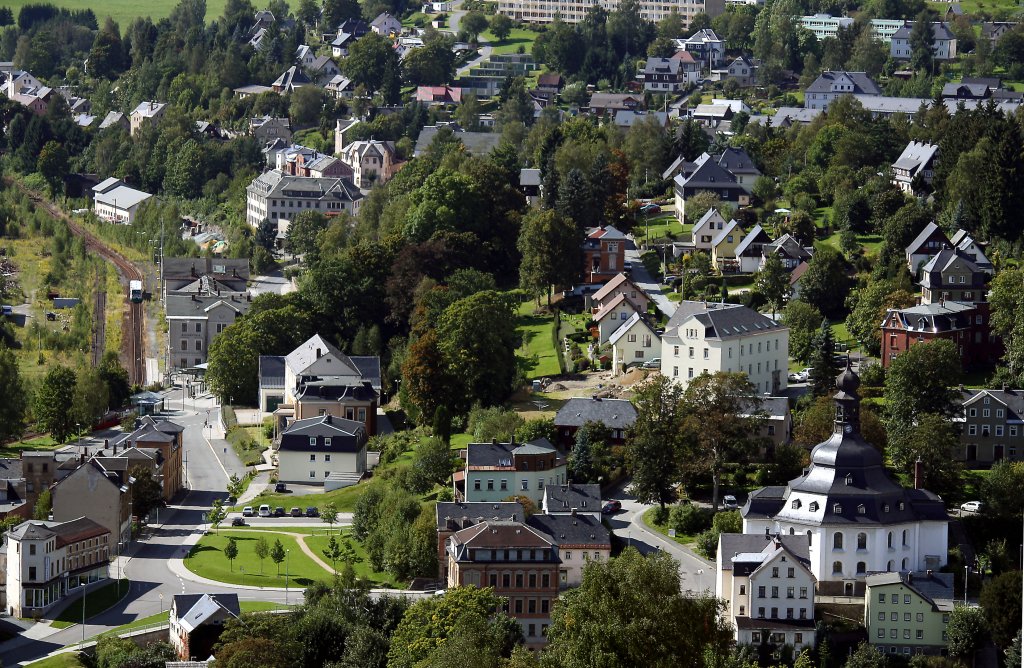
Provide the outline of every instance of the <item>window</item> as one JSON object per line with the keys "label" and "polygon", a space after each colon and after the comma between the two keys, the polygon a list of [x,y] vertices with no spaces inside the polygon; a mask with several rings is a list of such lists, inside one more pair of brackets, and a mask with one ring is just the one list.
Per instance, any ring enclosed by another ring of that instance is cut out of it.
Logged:
{"label": "window", "polygon": [[773,620],[778,618],[778,608],[774,607],[772,607],[770,616]]}
{"label": "window", "polygon": [[833,550],[843,550],[843,534],[840,532],[835,532],[833,539]]}
{"label": "window", "polygon": [[794,578],[795,576],[795,568],[791,567],[789,567],[787,571],[787,577],[790,578]]}
{"label": "window", "polygon": [[806,587],[800,587],[799,592],[799,598],[802,599],[807,599],[808,597],[808,588]]}
{"label": "window", "polygon": [[800,499],[795,499],[797,500],[792,501],[791,506],[792,509],[799,509],[802,505]]}
{"label": "window", "polygon": [[[899,602],[899,595],[897,594],[891,594],[890,599],[892,604],[898,604]],[[896,613],[893,613],[894,617],[893,616],[893,621],[896,621],[896,616],[895,618]]]}
{"label": "window", "polygon": [[564,559],[568,561],[569,560],[571,560],[572,556],[572,555],[571,551],[566,551],[564,554]]}
{"label": "window", "polygon": [[758,597],[763,598],[766,596],[766,587],[764,586],[759,586],[758,591]]}
{"label": "window", "polygon": [[741,605],[739,607],[739,616],[744,616],[745,614],[745,606]]}
{"label": "window", "polygon": [[779,567],[773,567],[772,570],[772,577],[774,578],[778,578],[779,576]]}
{"label": "window", "polygon": [[[884,638],[885,636],[885,629],[880,627],[877,630],[877,637],[880,638]],[[884,617],[884,613],[882,613],[883,615]]]}
{"label": "window", "polygon": [[740,584],[739,587],[739,595],[745,595],[745,584]]}
{"label": "window", "polygon": [[856,568],[856,573],[859,575],[863,575],[866,571],[866,563],[862,561],[857,563]]}
{"label": "window", "polygon": [[862,532],[857,534],[857,550],[867,550],[867,537],[866,533]]}
{"label": "window", "polygon": [[478,478],[477,480],[474,480],[474,490],[476,491],[480,491],[481,489],[481,482]]}
{"label": "window", "polygon": [[996,425],[995,428],[995,435],[998,437],[1002,437],[1004,434],[1004,427],[1001,425]]}
{"label": "window", "polygon": [[314,479],[315,479],[316,475],[315,476],[315,471],[310,471],[309,474],[309,478]]}
{"label": "window", "polygon": [[316,455],[314,454],[310,454],[310,458],[309,461],[314,462],[316,461]]}
{"label": "window", "polygon": [[903,638],[909,640],[911,636],[910,635],[910,630],[908,629],[903,629]]}
{"label": "window", "polygon": [[973,436],[977,434],[977,426],[973,424],[969,425],[968,426],[968,434]]}
{"label": "window", "polygon": [[689,350],[689,358],[694,358],[694,349],[693,347],[689,347],[688,352]]}
{"label": "window", "polygon": [[507,491],[507,480],[503,478],[500,482],[500,490],[503,491]]}
{"label": "window", "polygon": [[325,447],[330,447],[332,443],[332,438],[330,437],[325,437],[324,442]]}
{"label": "window", "polygon": [[840,515],[842,514],[842,505],[837,503],[833,505],[833,514]]}
{"label": "window", "polygon": [[494,489],[494,480],[492,479],[488,479],[487,482],[487,490],[489,491],[493,491]]}
{"label": "window", "polygon": [[[909,605],[911,602],[911,597],[909,594],[905,594],[903,603]],[[910,619],[906,620],[909,621],[909,620]]]}
{"label": "window", "polygon": [[833,562],[832,570],[833,574],[842,574],[842,562],[838,561]]}
{"label": "window", "polygon": [[778,598],[779,596],[779,589],[776,585],[771,588],[771,598]]}
{"label": "window", "polygon": [[886,594],[884,593],[880,593],[879,596],[879,603],[884,604],[886,600]]}
{"label": "window", "polygon": [[881,621],[885,621],[886,617],[885,612],[879,612],[878,615],[878,620]]}
{"label": "window", "polygon": [[795,598],[795,588],[793,587],[787,587],[786,599],[787,598],[791,599]]}
{"label": "window", "polygon": [[187,333],[187,324],[186,322],[182,322],[181,325],[181,332],[183,333]]}
{"label": "window", "polygon": [[329,454],[325,454],[324,459],[325,462],[330,462],[331,460],[331,455]]}
{"label": "window", "polygon": [[525,479],[521,481],[522,489],[524,491],[528,491],[529,487],[529,481]]}
{"label": "window", "polygon": [[36,553],[36,545],[30,543],[29,546],[29,554],[31,555],[35,555]]}
{"label": "window", "polygon": [[[814,501],[813,500],[810,504],[809,508],[810,512],[815,512],[817,511],[819,506],[818,502]],[[808,535],[810,536],[810,532]]]}
{"label": "window", "polygon": [[758,618],[763,619],[765,618],[765,608],[763,607],[759,607],[758,610]]}
{"label": "window", "polygon": [[887,547],[890,549],[894,548],[893,547],[893,534],[890,530],[887,535]]}

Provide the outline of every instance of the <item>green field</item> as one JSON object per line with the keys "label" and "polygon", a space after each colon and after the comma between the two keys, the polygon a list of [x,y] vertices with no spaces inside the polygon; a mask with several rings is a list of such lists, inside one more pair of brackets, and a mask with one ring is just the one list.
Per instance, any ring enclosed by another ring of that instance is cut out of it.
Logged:
{"label": "green field", "polygon": [[[352,538],[350,532],[343,533],[357,555],[357,562],[353,565],[353,569],[358,577],[372,582],[377,586],[401,588],[402,586],[391,574],[387,573],[374,571],[371,566],[362,545],[359,541]],[[306,545],[326,562],[330,564],[330,560],[323,555],[323,550],[328,547],[330,536],[320,534],[306,539]],[[343,566],[342,562],[337,562],[338,572],[342,570]],[[341,542],[341,538],[337,539]]]}
{"label": "green field", "polygon": [[480,42],[486,42],[492,47],[493,53],[498,54],[514,53],[518,52],[519,47],[523,47],[525,53],[529,54],[532,50],[533,43],[536,39],[538,33],[527,29],[513,28],[507,39],[500,42],[489,29],[480,35]]}
{"label": "green field", "polygon": [[535,302],[529,301],[524,303],[519,307],[517,322],[517,328],[522,337],[523,345],[518,353],[529,361],[526,375],[528,379],[541,378],[547,376],[554,376],[560,374],[557,353],[553,346],[551,332],[553,324],[553,316],[547,315],[534,314]]}
{"label": "green field", "polygon": [[32,668],[85,668],[85,665],[79,660],[77,652],[66,652],[29,664]]}
{"label": "green field", "polygon": [[659,533],[667,538],[676,542],[682,545],[688,545],[695,542],[697,536],[683,535],[669,536],[668,531],[668,526],[664,524],[656,524],[653,519],[656,508],[649,508],[642,516],[643,523],[649,528]]}
{"label": "green field", "polygon": [[299,496],[269,492],[262,493],[249,502],[235,506],[232,510],[241,511],[244,506],[251,506],[257,510],[259,505],[266,504],[272,508],[284,507],[287,512],[293,507],[300,507],[304,510],[310,506],[320,508],[329,502],[333,502],[339,512],[352,512],[358,499],[368,483],[364,481],[356,485],[329,492]]}
{"label": "green field", "polygon": [[[118,592],[118,581],[113,581],[99,588],[87,591],[85,606],[85,618],[88,619],[108,609],[118,602],[121,598],[127,595],[130,589],[130,581],[123,578],[120,582],[120,596]],[[51,626],[58,628],[65,628],[82,621],[82,598],[80,597],[64,610],[51,622]]]}
{"label": "green field", "polygon": [[[131,0],[107,0],[102,3],[86,0],[55,0],[54,4],[59,7],[75,10],[92,9],[96,15],[99,25],[103,25],[105,19],[108,15],[115,20],[123,31],[127,28],[132,19],[139,16],[148,16],[155,20],[168,17],[177,4],[177,0],[160,0],[150,3],[142,3]],[[227,0],[207,0],[206,4],[207,8],[206,19],[208,23],[221,16]],[[35,0],[14,0],[4,4],[11,8],[16,17],[21,7],[30,4],[37,4]]]}

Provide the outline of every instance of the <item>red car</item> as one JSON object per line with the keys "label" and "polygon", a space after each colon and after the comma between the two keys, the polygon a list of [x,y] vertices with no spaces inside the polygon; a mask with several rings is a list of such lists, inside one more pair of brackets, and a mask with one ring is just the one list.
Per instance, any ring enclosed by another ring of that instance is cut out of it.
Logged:
{"label": "red car", "polygon": [[617,500],[610,500],[605,503],[602,508],[602,514],[613,514],[621,510],[621,502]]}

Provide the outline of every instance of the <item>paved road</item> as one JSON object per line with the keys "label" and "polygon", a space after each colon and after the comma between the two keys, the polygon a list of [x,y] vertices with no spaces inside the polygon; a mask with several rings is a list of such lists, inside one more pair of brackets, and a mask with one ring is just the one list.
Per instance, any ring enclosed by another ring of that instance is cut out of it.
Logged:
{"label": "paved road", "polygon": [[714,563],[704,560],[678,543],[661,535],[646,527],[641,520],[641,515],[652,506],[641,504],[624,489],[610,495],[610,498],[621,500],[622,510],[609,518],[609,523],[616,535],[627,540],[629,544],[644,554],[658,550],[667,552],[680,563],[681,588],[685,592],[699,593],[706,591],[715,592],[716,567]]}
{"label": "paved road", "polygon": [[631,263],[632,268],[630,277],[634,283],[644,291],[650,299],[654,301],[660,311],[670,318],[675,311],[677,306],[674,302],[670,301],[662,291],[660,283],[651,276],[640,260],[640,252],[635,243],[630,237],[630,242],[625,252],[625,261]]}
{"label": "paved road", "polygon": [[[483,41],[480,45],[477,56],[461,67],[457,68],[457,77],[468,75],[470,69],[480,62],[488,58],[492,52],[492,47]],[[452,11],[450,15],[449,26],[453,32],[458,33],[460,21],[468,12],[461,9],[464,0],[454,0],[452,3]]]}

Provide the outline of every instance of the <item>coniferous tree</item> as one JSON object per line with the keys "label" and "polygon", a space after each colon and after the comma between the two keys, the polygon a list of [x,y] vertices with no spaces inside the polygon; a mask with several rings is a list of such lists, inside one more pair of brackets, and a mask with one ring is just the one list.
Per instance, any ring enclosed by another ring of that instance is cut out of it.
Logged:
{"label": "coniferous tree", "polygon": [[835,343],[834,336],[828,321],[824,319],[812,345],[812,352],[810,360],[811,371],[808,382],[814,396],[826,396],[833,393],[835,386],[835,379],[839,372],[834,358],[835,354]]}

